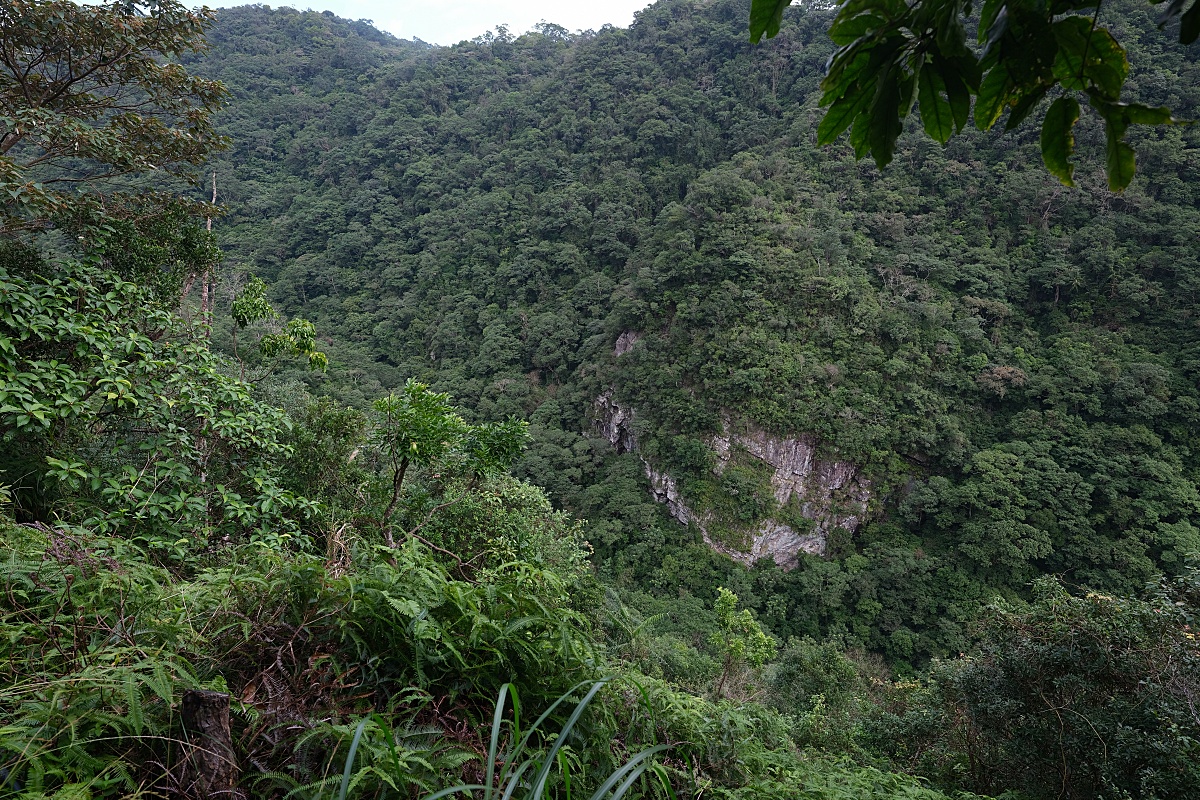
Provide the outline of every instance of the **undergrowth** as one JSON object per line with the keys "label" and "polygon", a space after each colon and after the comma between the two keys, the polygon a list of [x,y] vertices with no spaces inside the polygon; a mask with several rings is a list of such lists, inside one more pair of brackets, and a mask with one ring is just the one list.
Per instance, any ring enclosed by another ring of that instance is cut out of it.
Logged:
{"label": "undergrowth", "polygon": [[[458,785],[464,796],[488,786],[528,790],[527,779],[536,774],[544,797],[589,797],[615,774],[629,797],[697,797],[930,798],[939,796],[903,776],[802,759],[795,741],[796,720],[754,703],[706,699],[640,673],[573,602],[574,582],[525,560],[496,565],[470,578],[454,577],[429,548],[413,540],[393,550],[353,542],[337,561],[250,545],[197,554],[188,573],[157,566],[133,544],[75,529],[5,525],[0,526],[0,576],[0,797],[108,798],[163,797],[180,792],[181,695],[190,688],[229,693],[242,796],[277,798],[419,798]],[[527,711],[539,724],[522,729],[519,714]],[[517,759],[537,766],[518,776]]]}

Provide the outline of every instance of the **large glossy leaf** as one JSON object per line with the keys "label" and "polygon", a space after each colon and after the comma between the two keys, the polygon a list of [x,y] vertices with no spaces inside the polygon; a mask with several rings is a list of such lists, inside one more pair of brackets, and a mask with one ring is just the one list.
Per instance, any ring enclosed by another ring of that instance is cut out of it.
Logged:
{"label": "large glossy leaf", "polygon": [[938,57],[936,61],[940,66],[943,78],[949,88],[952,82],[951,73],[972,93],[976,93],[979,89],[983,76],[983,71],[980,61],[971,53],[964,55],[948,57],[943,54]]}
{"label": "large glossy leaf", "polygon": [[853,123],[855,119],[865,108],[871,96],[863,91],[854,95],[841,98],[830,106],[818,127],[818,145],[824,145],[832,143]]}
{"label": "large glossy leaf", "polygon": [[961,7],[957,2],[946,2],[939,10],[937,17],[937,25],[935,36],[938,51],[941,56],[950,57],[970,56],[971,52],[966,41],[966,30],[962,24]]}
{"label": "large glossy leaf", "polygon": [[1010,78],[1020,94],[1024,94],[1037,84],[1049,84],[1052,79],[1052,67],[1058,54],[1059,46],[1050,22],[1040,13],[1030,13],[1027,9],[1018,15],[1010,15],[1007,31],[1000,47],[995,49],[996,56],[1005,63]]}
{"label": "large glossy leaf", "polygon": [[[880,77],[875,101],[871,104],[868,132],[868,140],[871,153],[878,167],[882,170],[892,160],[896,141],[902,131],[902,109],[907,110],[904,104],[905,87],[898,67],[894,66]],[[911,83],[908,89],[911,96]]]}
{"label": "large glossy leaf", "polygon": [[1113,104],[1122,110],[1125,117],[1131,124],[1146,124],[1150,125],[1167,124],[1173,124],[1177,122],[1167,107],[1153,107],[1140,104],[1132,103],[1128,104]]}
{"label": "large glossy leaf", "polygon": [[1092,96],[1090,103],[1103,117],[1118,126],[1118,130],[1122,136],[1130,124],[1138,124],[1155,125],[1164,124],[1177,124],[1178,120],[1173,117],[1169,109],[1165,107],[1153,107],[1142,104],[1108,102]]}
{"label": "large glossy leaf", "polygon": [[758,43],[764,34],[769,38],[773,38],[779,31],[783,13],[790,4],[790,0],[752,0],[750,15],[750,37],[752,42]]}
{"label": "large glossy leaf", "polygon": [[1106,142],[1107,146],[1106,161],[1106,170],[1110,189],[1115,192],[1121,192],[1128,186],[1134,175],[1136,168],[1135,152],[1131,146],[1124,141],[1125,126],[1110,119],[1106,119]]}
{"label": "large glossy leaf", "polygon": [[963,130],[968,120],[970,113],[970,91],[964,82],[960,71],[952,64],[948,64],[940,59],[934,62],[934,66],[939,70],[948,99],[955,128],[959,133]]}
{"label": "large glossy leaf", "polygon": [[870,139],[871,120],[869,114],[863,113],[856,117],[851,129],[850,140],[856,158],[860,159],[866,156],[871,150]]}
{"label": "large glossy leaf", "polygon": [[1032,112],[1047,94],[1047,87],[1041,86],[1026,92],[1013,107],[1005,126],[1005,130],[1012,130],[1019,126]]}
{"label": "large glossy leaf", "polygon": [[1053,72],[1064,88],[1097,91],[1110,100],[1117,99],[1130,69],[1124,50],[1105,28],[1094,27],[1091,18],[1080,16],[1071,16],[1057,21],[1053,24],[1054,35],[1059,47],[1054,63]]}
{"label": "large glossy leaf", "polygon": [[1080,116],[1080,105],[1073,97],[1060,97],[1051,104],[1043,122],[1041,134],[1041,149],[1044,162],[1048,170],[1065,185],[1074,186],[1073,175],[1074,166],[1069,160],[1074,151],[1075,143],[1073,128]]}
{"label": "large glossy leaf", "polygon": [[[1006,5],[1005,0],[985,0],[982,7],[980,20],[978,28],[978,40],[981,44],[986,42],[990,43],[997,40],[1006,26]],[[1001,25],[994,34],[992,29],[997,26],[999,20]]]}
{"label": "large glossy leaf", "polygon": [[850,45],[863,37],[897,24],[897,20],[905,16],[908,10],[907,5],[901,0],[848,0],[840,6],[837,15],[828,32],[830,39],[840,45]]}
{"label": "large glossy leaf", "polygon": [[885,26],[888,21],[882,16],[870,10],[847,16],[844,11],[838,15],[828,32],[830,38],[835,44],[842,45],[850,44],[862,37]]}
{"label": "large glossy leaf", "polygon": [[1197,37],[1200,36],[1200,0],[1197,0],[1183,15],[1181,20],[1180,35],[1180,42],[1184,44],[1190,44],[1196,41]]}
{"label": "large glossy leaf", "polygon": [[860,81],[864,74],[869,74],[874,52],[873,43],[864,41],[841,49],[831,60],[825,77],[821,83],[823,94],[819,104],[826,105],[851,92],[856,83],[873,86],[873,81]]}
{"label": "large glossy leaf", "polygon": [[944,145],[954,133],[955,122],[951,104],[943,95],[946,88],[942,78],[931,64],[926,64],[921,70],[918,82],[918,107],[924,129],[933,138]]}
{"label": "large glossy leaf", "polygon": [[997,63],[987,74],[981,83],[974,111],[976,126],[982,130],[990,129],[996,122],[1005,106],[1010,87],[1010,82],[1007,69],[1003,63]]}

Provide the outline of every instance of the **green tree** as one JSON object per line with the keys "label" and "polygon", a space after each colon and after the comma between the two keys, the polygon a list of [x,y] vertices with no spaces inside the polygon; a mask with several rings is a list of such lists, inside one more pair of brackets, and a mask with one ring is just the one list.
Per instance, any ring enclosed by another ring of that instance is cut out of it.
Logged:
{"label": "green tree", "polygon": [[[226,93],[219,83],[191,75],[172,59],[202,50],[211,11],[191,12],[173,0],[89,4],[17,0],[0,8],[0,187],[6,196],[0,231],[7,235],[0,253],[0,468],[15,485],[20,513],[33,519],[85,525],[95,531],[131,537],[175,559],[211,541],[254,538],[275,546],[299,533],[316,505],[283,487],[280,474],[289,449],[283,437],[290,423],[285,412],[253,398],[250,386],[229,376],[229,362],[210,351],[205,334],[175,313],[186,280],[212,266],[218,255],[211,238],[196,224],[195,211],[158,175],[187,176],[223,145],[210,120]],[[278,332],[267,344],[277,353],[298,349],[315,354],[310,326]],[[39,238],[39,231],[52,224],[68,234],[66,245]]]}
{"label": "green tree", "polygon": [[966,784],[963,788],[995,795],[1011,789],[1035,800],[1057,798],[1130,797],[1142,798],[1193,797],[1200,791],[1200,724],[1195,705],[1200,689],[1200,647],[1195,634],[1200,606],[1200,582],[1194,569],[1178,579],[1158,582],[1141,598],[1088,593],[1074,596],[1054,579],[1040,579],[1030,605],[1001,604],[991,607],[983,622],[983,636],[976,652],[938,665],[902,713],[881,709],[868,731],[886,751],[910,760],[909,768]]}
{"label": "green tree", "polygon": [[763,631],[748,608],[737,612],[738,596],[724,587],[719,587],[715,606],[718,628],[710,637],[710,644],[717,649],[722,660],[722,670],[714,691],[718,697],[723,696],[728,681],[733,674],[744,665],[759,669],[776,654],[777,642]]}
{"label": "green tree", "polygon": [[312,323],[299,317],[283,322],[279,313],[266,298],[266,285],[259,277],[251,276],[232,303],[231,314],[233,319],[232,340],[233,357],[238,361],[241,379],[246,377],[245,362],[238,348],[238,332],[256,323],[263,323],[267,328],[259,337],[259,355],[268,362],[263,372],[250,380],[256,382],[272,372],[283,358],[292,357],[305,358],[310,369],[324,372],[328,366],[328,358],[326,354],[316,349],[316,329]]}
{"label": "green tree", "polygon": [[22,246],[8,243],[0,247],[0,454],[0,469],[16,483],[22,512],[36,519],[60,518],[106,533],[120,532],[175,556],[212,538],[258,536],[274,541],[299,533],[298,523],[312,510],[312,504],[279,486],[279,461],[288,453],[281,436],[288,424],[285,413],[255,401],[247,385],[225,374],[225,362],[208,349],[205,337],[157,302],[151,289],[132,284],[93,262],[62,260],[50,265]]}
{"label": "green tree", "polygon": [[396,545],[392,521],[403,494],[405,482],[411,468],[439,466],[449,472],[468,476],[468,486],[455,499],[435,504],[423,521],[408,533],[413,536],[439,509],[461,500],[481,476],[510,468],[520,455],[528,440],[527,423],[513,420],[507,422],[472,425],[466,423],[451,404],[449,394],[432,391],[427,385],[410,378],[401,389],[375,401],[374,405],[377,417],[374,439],[388,466],[390,489],[380,522],[385,541],[390,548]]}
{"label": "green tree", "polygon": [[214,130],[211,115],[221,106],[226,93],[222,84],[190,75],[172,59],[204,49],[203,33],[214,17],[210,10],[191,11],[175,0],[107,0],[101,3],[79,4],[65,0],[12,0],[0,6],[0,191],[4,196],[0,234],[45,225],[50,216],[87,210],[112,215],[111,192],[120,186],[116,179],[157,174],[188,175],[224,143]]}

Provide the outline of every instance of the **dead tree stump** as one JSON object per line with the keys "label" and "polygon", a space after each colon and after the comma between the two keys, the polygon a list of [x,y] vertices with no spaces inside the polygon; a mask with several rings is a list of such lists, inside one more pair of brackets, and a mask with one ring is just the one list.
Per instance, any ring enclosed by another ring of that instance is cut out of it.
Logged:
{"label": "dead tree stump", "polygon": [[232,743],[230,723],[230,697],[226,694],[214,691],[188,690],[182,698],[182,718],[186,739],[180,782],[181,795],[189,800],[207,800],[212,797],[221,800],[234,800],[241,795],[234,790],[239,776]]}

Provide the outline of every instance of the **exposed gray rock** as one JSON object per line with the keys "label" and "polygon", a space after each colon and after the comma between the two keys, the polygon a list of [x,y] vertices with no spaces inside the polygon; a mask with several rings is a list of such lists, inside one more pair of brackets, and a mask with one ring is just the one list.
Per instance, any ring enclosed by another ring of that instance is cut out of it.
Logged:
{"label": "exposed gray rock", "polygon": [[[812,521],[811,529],[801,532],[775,519],[765,519],[748,533],[749,549],[740,549],[713,539],[707,528],[712,519],[689,508],[673,477],[641,459],[655,499],[666,505],[671,516],[683,524],[695,524],[710,547],[746,565],[768,556],[785,569],[797,567],[801,553],[824,555],[830,534],[839,527],[853,533],[866,521],[871,495],[871,484],[851,462],[821,459],[818,455],[818,440],[812,437],[780,438],[748,425],[735,432],[732,420],[725,418],[722,433],[708,440],[717,458],[713,473],[722,474],[740,450],[773,468],[771,483],[777,503],[782,507],[794,502],[803,517]],[[604,437],[621,453],[637,450],[637,438],[633,429],[634,409],[618,404],[611,389],[597,399],[598,425]]]}
{"label": "exposed gray rock", "polygon": [[598,414],[597,421],[601,433],[620,454],[637,450],[637,439],[633,427],[633,408],[623,407],[614,399],[612,390],[608,390],[597,399],[596,404]]}
{"label": "exposed gray rock", "polygon": [[641,459],[650,483],[652,495],[658,502],[666,504],[669,512],[673,518],[685,525],[695,521],[703,527],[696,516],[684,503],[678,489],[677,483],[669,474],[654,470],[647,460]]}
{"label": "exposed gray rock", "polygon": [[633,347],[641,337],[640,333],[633,331],[627,331],[620,334],[615,344],[614,351],[614,356],[619,357],[631,351]]}

